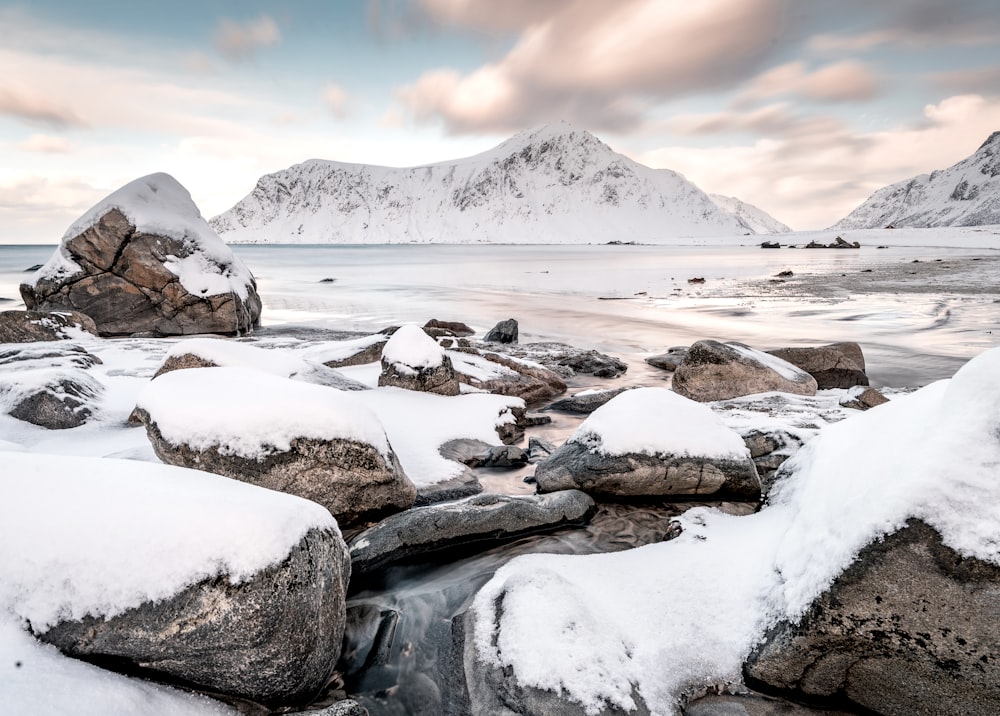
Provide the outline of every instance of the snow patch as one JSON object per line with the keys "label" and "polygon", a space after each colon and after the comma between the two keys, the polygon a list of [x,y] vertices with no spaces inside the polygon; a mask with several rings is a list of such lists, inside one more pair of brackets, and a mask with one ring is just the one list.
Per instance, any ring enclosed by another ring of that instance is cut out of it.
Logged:
{"label": "snow patch", "polygon": [[418,326],[414,325],[403,325],[390,337],[382,351],[382,357],[387,363],[416,371],[436,368],[442,365],[445,355],[444,349]]}

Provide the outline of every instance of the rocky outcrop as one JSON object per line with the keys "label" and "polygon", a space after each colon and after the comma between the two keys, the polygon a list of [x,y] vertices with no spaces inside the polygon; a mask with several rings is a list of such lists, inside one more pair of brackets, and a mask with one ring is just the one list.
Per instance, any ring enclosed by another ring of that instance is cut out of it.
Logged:
{"label": "rocky outcrop", "polygon": [[569,378],[579,374],[587,374],[599,377],[616,377],[627,371],[627,364],[617,358],[591,350],[577,348],[566,344],[554,342],[539,342],[526,344],[514,344],[502,346],[493,345],[487,346],[487,350],[498,352],[513,358],[530,361],[539,364],[565,378]]}
{"label": "rocky outcrop", "polygon": [[863,549],[853,564],[815,601],[798,624],[784,622],[775,627],[745,663],[744,675],[753,688],[819,704],[850,704],[887,716],[957,714],[984,716],[1000,713],[1000,671],[996,649],[997,605],[1000,601],[1000,566],[960,555],[942,542],[940,535],[923,521],[911,520],[903,529]]}
{"label": "rocky outcrop", "polygon": [[521,536],[547,531],[570,525],[585,523],[597,508],[592,498],[579,491],[569,490],[546,495],[511,495],[481,494],[459,501],[412,509],[385,519],[357,535],[348,543],[355,573],[367,572],[393,562],[425,556],[434,552],[465,547],[474,544],[483,549]]}
{"label": "rocky outcrop", "polygon": [[865,362],[861,348],[857,343],[846,342],[817,347],[793,347],[774,350],[767,352],[807,372],[815,378],[819,389],[848,388],[855,386],[869,386],[869,379],[865,372]]}
{"label": "rocky outcrop", "polygon": [[518,323],[516,319],[510,318],[496,324],[485,336],[483,340],[487,342],[491,342],[507,344],[518,342]]}
{"label": "rocky outcrop", "polygon": [[880,392],[873,388],[865,386],[860,386],[850,389],[838,402],[841,406],[859,410],[867,410],[890,401]]}
{"label": "rocky outcrop", "polygon": [[672,386],[674,391],[688,398],[702,402],[722,400],[752,394],[775,391],[804,395],[815,395],[817,388],[816,380],[809,374],[781,359],[737,343],[722,343],[712,340],[703,340],[692,344],[684,361],[674,372]]}
{"label": "rocky outcrop", "polygon": [[325,686],[339,657],[345,622],[345,599],[351,566],[345,543],[336,531],[314,529],[308,532],[285,560],[236,583],[224,574],[198,582],[166,600],[146,602],[112,617],[87,617],[78,621],[64,621],[35,636],[69,655],[136,674],[273,706],[307,702]]}
{"label": "rocky outcrop", "polygon": [[462,382],[475,388],[496,394],[522,398],[528,404],[542,402],[566,391],[566,384],[560,375],[540,365],[532,364],[490,351],[480,351],[473,348],[456,349],[480,357],[507,369],[498,371],[493,376],[483,378],[457,369],[459,378]]}
{"label": "rocky outcrop", "polygon": [[52,259],[29,281],[21,285],[21,295],[28,309],[45,311],[64,310],[78,311],[92,318],[100,335],[126,335],[140,332],[155,335],[179,335],[201,333],[243,334],[259,324],[261,304],[252,275],[210,229],[184,189],[173,178],[159,173],[132,182],[106,198],[71,226]]}
{"label": "rocky outcrop", "polygon": [[809,249],[860,249],[861,245],[858,241],[850,242],[846,241],[842,237],[837,236],[834,241],[827,244],[814,240],[805,245],[804,248]]}
{"label": "rocky outcrop", "polygon": [[0,312],[0,343],[19,343],[63,340],[71,337],[70,332],[73,329],[97,335],[96,325],[88,316],[74,311],[62,312],[48,312],[11,310]]}

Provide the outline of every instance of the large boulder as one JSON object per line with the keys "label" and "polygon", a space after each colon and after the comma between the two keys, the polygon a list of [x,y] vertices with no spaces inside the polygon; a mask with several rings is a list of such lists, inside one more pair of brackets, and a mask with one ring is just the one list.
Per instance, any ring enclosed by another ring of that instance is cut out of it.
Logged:
{"label": "large boulder", "polygon": [[498,322],[485,336],[483,340],[487,342],[509,344],[518,342],[519,327],[516,319],[512,318]]}
{"label": "large boulder", "polygon": [[779,358],[738,343],[722,343],[711,339],[695,342],[690,348],[684,360],[674,372],[672,386],[674,391],[683,396],[701,402],[723,400],[741,396],[774,391],[803,395],[814,395],[817,390],[817,381],[808,373]]}
{"label": "large boulder", "polygon": [[395,387],[450,396],[458,395],[460,391],[459,382],[451,361],[441,346],[418,326],[404,325],[394,332],[383,348],[381,362],[382,370],[377,385]]}
{"label": "large boulder", "polygon": [[144,331],[156,335],[178,335],[200,333],[242,334],[251,331],[259,322],[261,303],[252,274],[205,222],[187,191],[168,174],[153,174],[136,180],[115,191],[81,216],[67,231],[53,256],[20,290],[28,309],[44,311],[63,310],[78,311],[92,318],[101,335],[125,335]]}
{"label": "large boulder", "polygon": [[580,491],[568,490],[545,495],[513,495],[481,494],[458,501],[416,508],[387,518],[353,537],[349,544],[354,573],[367,572],[393,562],[425,556],[438,551],[474,545],[484,548],[528,534],[533,534],[586,522],[596,509],[593,499]]}
{"label": "large boulder", "polygon": [[165,373],[151,382],[139,397],[135,414],[144,423],[155,452],[165,463],[200,469],[302,497],[323,505],[344,525],[372,519],[410,507],[416,498],[416,488],[404,473],[377,417],[351,394],[242,368],[206,368]]}
{"label": "large boulder", "polygon": [[984,716],[1000,713],[1000,666],[996,652],[1000,594],[1000,566],[960,554],[943,543],[939,532],[920,520],[911,520],[902,530],[865,548],[852,565],[814,602],[800,623],[782,622],[772,630],[746,663],[745,675],[750,685],[769,692],[827,705],[850,703],[887,716],[927,715],[951,713]]}
{"label": "large boulder", "polygon": [[68,654],[113,669],[273,707],[308,702],[328,683],[340,651],[345,622],[345,597],[351,569],[347,550],[336,523],[325,509],[307,501],[217,476],[153,463],[120,460],[11,453],[2,455],[4,469],[0,477],[0,560],[5,574],[0,586],[0,608],[27,626],[36,637]]}
{"label": "large boulder", "polygon": [[855,386],[869,386],[869,380],[865,372],[865,361],[859,344],[852,342],[845,342],[816,347],[788,347],[767,352],[807,372],[815,378],[819,389],[848,388]]}
{"label": "large boulder", "polygon": [[539,493],[576,488],[596,496],[615,498],[702,496],[756,499],[760,496],[760,482],[750,453],[739,434],[729,428],[708,408],[662,388],[640,388],[624,392],[591,414],[564,445],[536,468],[535,478]]}
{"label": "large boulder", "polygon": [[0,343],[19,343],[62,340],[87,334],[97,334],[96,324],[87,316],[74,311],[52,312],[26,311],[9,310],[0,312]]}

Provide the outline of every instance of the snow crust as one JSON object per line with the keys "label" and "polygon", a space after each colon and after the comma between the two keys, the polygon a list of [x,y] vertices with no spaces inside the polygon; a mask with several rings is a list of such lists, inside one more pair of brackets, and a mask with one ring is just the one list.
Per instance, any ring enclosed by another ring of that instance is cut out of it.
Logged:
{"label": "snow crust", "polygon": [[745,357],[774,371],[787,380],[799,382],[809,379],[809,374],[796,366],[774,355],[737,343],[728,343],[727,345]]}
{"label": "snow crust", "polygon": [[796,620],[868,544],[904,526],[909,518],[922,518],[940,532],[945,543],[961,554],[1000,565],[1000,482],[995,475],[1000,459],[1000,351],[999,347],[974,358],[954,376],[825,428],[787,462],[770,503],[758,514],[734,518],[707,508],[693,508],[680,518],[684,531],[678,539],[620,553],[586,556],[533,555],[512,560],[476,595],[473,606],[476,647],[481,659],[498,667],[510,667],[519,684],[552,690],[583,705],[592,715],[609,705],[626,710],[634,709],[636,692],[655,714],[677,714],[685,689],[739,683],[742,662],[768,628],[783,618]]}
{"label": "snow crust", "polygon": [[740,435],[728,427],[709,407],[681,396],[666,388],[645,387],[626,391],[616,396],[593,412],[578,428],[568,441],[586,446],[590,451],[612,456],[636,453],[654,456],[670,455],[727,459],[740,459],[749,458],[750,453]]}
{"label": "snow crust", "polygon": [[0,455],[4,468],[0,480],[0,564],[4,578],[0,582],[0,616],[30,623],[35,630],[45,630],[59,621],[93,615],[113,616],[149,600],[162,600],[201,580],[223,574],[236,584],[284,558],[311,528],[338,529],[329,511],[309,501],[200,471],[134,461],[58,456],[13,452]]}
{"label": "snow crust", "polygon": [[356,394],[287,379],[247,368],[237,367],[216,367],[173,371],[160,376],[148,384],[139,397],[136,405],[150,414],[164,438],[173,443],[187,445],[194,449],[218,448],[221,453],[261,460],[271,453],[289,451],[293,438],[310,438],[322,440],[346,439],[371,445],[388,458],[390,447],[382,425],[374,414],[355,398]]}
{"label": "snow crust", "polygon": [[163,264],[178,277],[182,286],[195,296],[209,296],[232,292],[245,300],[253,278],[249,270],[232,252],[203,218],[187,190],[169,174],[155,173],[136,179],[108,195],[80,216],[66,231],[57,250],[49,260],[34,276],[35,281],[45,278],[57,278],[74,274],[82,270],[69,256],[65,248],[65,243],[93,226],[110,210],[117,209],[135,226],[138,232],[159,235],[182,241],[191,251],[186,257],[168,256]]}
{"label": "snow crust", "polygon": [[389,339],[382,350],[382,357],[387,363],[408,368],[415,371],[435,368],[442,365],[445,355],[444,349],[432,338],[425,333],[419,326],[410,324],[401,326]]}

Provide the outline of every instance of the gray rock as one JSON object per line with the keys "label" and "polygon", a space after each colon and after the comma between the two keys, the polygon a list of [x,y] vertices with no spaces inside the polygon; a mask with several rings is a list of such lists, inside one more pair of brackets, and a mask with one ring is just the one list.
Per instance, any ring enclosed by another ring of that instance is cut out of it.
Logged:
{"label": "gray rock", "polygon": [[578,443],[566,443],[536,468],[535,476],[538,491],[543,493],[576,488],[597,497],[608,498],[651,498],[707,496],[729,499],[757,500],[760,496],[760,482],[752,459],[725,460],[683,456],[653,456],[641,454],[610,456],[597,453]]}
{"label": "gray rock", "polygon": [[755,429],[741,435],[750,452],[760,478],[762,497],[766,498],[777,477],[777,470],[803,445],[800,438],[783,430],[775,430],[764,432]]}
{"label": "gray rock", "polygon": [[552,443],[546,440],[533,436],[529,438],[528,448],[529,462],[538,462],[547,458],[556,451],[557,447]]}
{"label": "gray rock", "polygon": [[466,468],[461,474],[451,479],[419,487],[412,507],[419,507],[466,498],[480,493],[485,489],[473,472]]}
{"label": "gray rock", "polygon": [[350,562],[344,542],[337,532],[314,530],[310,530],[284,561],[235,584],[225,575],[206,579],[163,601],[145,603],[113,617],[62,622],[35,636],[69,655],[129,671],[271,706],[306,703],[322,689],[333,672],[340,651],[345,621],[345,596],[350,573]]}
{"label": "gray rock", "polygon": [[672,372],[683,362],[687,354],[688,350],[687,346],[669,348],[667,352],[659,355],[651,356],[645,359],[646,363],[653,366],[667,371]]}
{"label": "gray rock", "polygon": [[290,712],[286,712],[285,716],[369,716],[369,711],[355,701],[350,699],[345,699],[333,703],[319,710],[312,709],[307,711]]}
{"label": "gray rock", "polygon": [[454,460],[472,468],[480,467],[491,468],[518,468],[528,463],[528,452],[516,446],[508,445],[494,446],[482,441],[473,439],[458,439],[447,442],[438,449],[441,455],[448,459]]}
{"label": "gray rock", "polygon": [[441,321],[437,319],[430,319],[424,326],[425,329],[439,329],[447,331],[455,336],[466,337],[473,335],[476,331],[466,324],[461,322],[445,321]]}
{"label": "gray rock", "polygon": [[867,410],[890,401],[880,392],[873,388],[865,386],[850,390],[838,403],[842,406],[859,410]]}
{"label": "gray rock", "polygon": [[102,364],[101,360],[78,344],[63,342],[56,343],[36,342],[37,343],[15,344],[0,347],[0,369],[9,370],[33,369],[40,368],[85,369]]}
{"label": "gray rock", "polygon": [[815,709],[788,701],[751,692],[737,695],[710,695],[690,701],[682,710],[683,716],[857,716],[859,712],[837,710]]}
{"label": "gray rock", "polygon": [[335,368],[346,367],[358,365],[363,365],[380,361],[383,348],[387,339],[372,344],[359,350],[352,355],[345,358],[328,360],[323,363],[328,367]]}
{"label": "gray rock", "polygon": [[469,546],[474,543],[485,547],[526,535],[586,522],[597,508],[592,498],[577,490],[568,490],[546,495],[511,495],[481,494],[463,500],[413,509],[387,518],[357,535],[348,543],[355,574],[371,571],[387,564],[443,550]]}
{"label": "gray rock", "polygon": [[19,343],[62,340],[70,337],[67,330],[73,328],[97,335],[97,329],[94,321],[84,314],[72,311],[60,312],[49,312],[8,310],[0,313],[0,343]]}
{"label": "gray rock", "polygon": [[559,365],[571,368],[575,374],[587,374],[605,378],[615,378],[627,372],[627,364],[619,359],[591,350],[585,350],[560,360]]}
{"label": "gray rock", "polygon": [[288,451],[273,452],[260,460],[224,453],[216,446],[196,450],[187,445],[170,443],[162,436],[153,417],[145,410],[137,407],[135,414],[146,427],[147,434],[158,457],[165,463],[202,470],[309,499],[326,507],[342,526],[366,521],[409,508],[416,498],[416,488],[403,471],[394,453],[390,452],[388,461],[374,446],[349,440],[326,441],[308,438],[294,438]]}
{"label": "gray rock", "polygon": [[611,399],[634,386],[630,386],[611,390],[593,391],[578,394],[553,402],[547,409],[583,414],[588,414],[610,401]]}
{"label": "gray rock", "polygon": [[497,323],[484,337],[484,341],[491,342],[509,344],[518,342],[518,322],[512,318]]}
{"label": "gray rock", "polygon": [[943,544],[940,535],[923,521],[911,520],[903,529],[864,548],[852,565],[814,602],[798,625],[784,622],[773,628],[745,664],[744,675],[752,688],[819,704],[847,703],[887,716],[929,716],[939,714],[995,715],[1000,712],[1000,665],[997,653],[998,606],[1000,602],[1000,566],[963,556]]}
{"label": "gray rock", "polygon": [[430,368],[416,369],[387,361],[383,356],[381,361],[382,371],[378,380],[378,386],[389,386],[449,396],[460,395],[459,381],[450,359],[445,354],[440,365]]}
{"label": "gray rock", "polygon": [[[245,300],[234,292],[205,296],[190,294],[165,264],[169,257],[184,259],[197,251],[191,243],[168,237],[139,232],[121,211],[111,208],[92,226],[76,236],[64,239],[57,251],[62,251],[82,268],[77,273],[23,283],[19,289],[27,309],[44,311],[65,310],[78,311],[92,318],[100,335],[126,335],[149,331],[156,335],[180,335],[202,333],[240,334],[249,332],[259,324],[261,302],[252,279]],[[230,265],[220,265],[218,270],[223,274],[230,269]]]}
{"label": "gray rock", "polygon": [[845,342],[816,347],[793,347],[767,351],[807,372],[815,378],[819,389],[846,388],[869,385],[869,380],[865,372],[865,363],[862,351],[858,344]]}
{"label": "gray rock", "polygon": [[674,372],[672,386],[674,391],[693,400],[708,402],[765,392],[776,391],[802,395],[815,395],[817,388],[816,380],[806,372],[786,362],[780,363],[785,376],[772,367],[776,358],[737,343],[724,344],[713,340],[702,340],[692,345],[684,361]]}
{"label": "gray rock", "polygon": [[44,372],[41,381],[32,380],[31,387],[26,390],[16,385],[19,379],[27,378],[30,373],[0,375],[0,393],[17,392],[7,413],[15,418],[48,429],[67,429],[82,426],[94,413],[95,403],[103,393],[103,386],[84,372],[79,370],[70,372],[55,370]]}
{"label": "gray rock", "polygon": [[462,352],[478,355],[510,370],[497,378],[483,380],[477,377],[459,373],[459,380],[475,388],[497,394],[523,398],[529,404],[545,401],[565,392],[566,384],[558,373],[541,366],[531,365],[491,351],[480,351],[473,348],[465,348]]}

